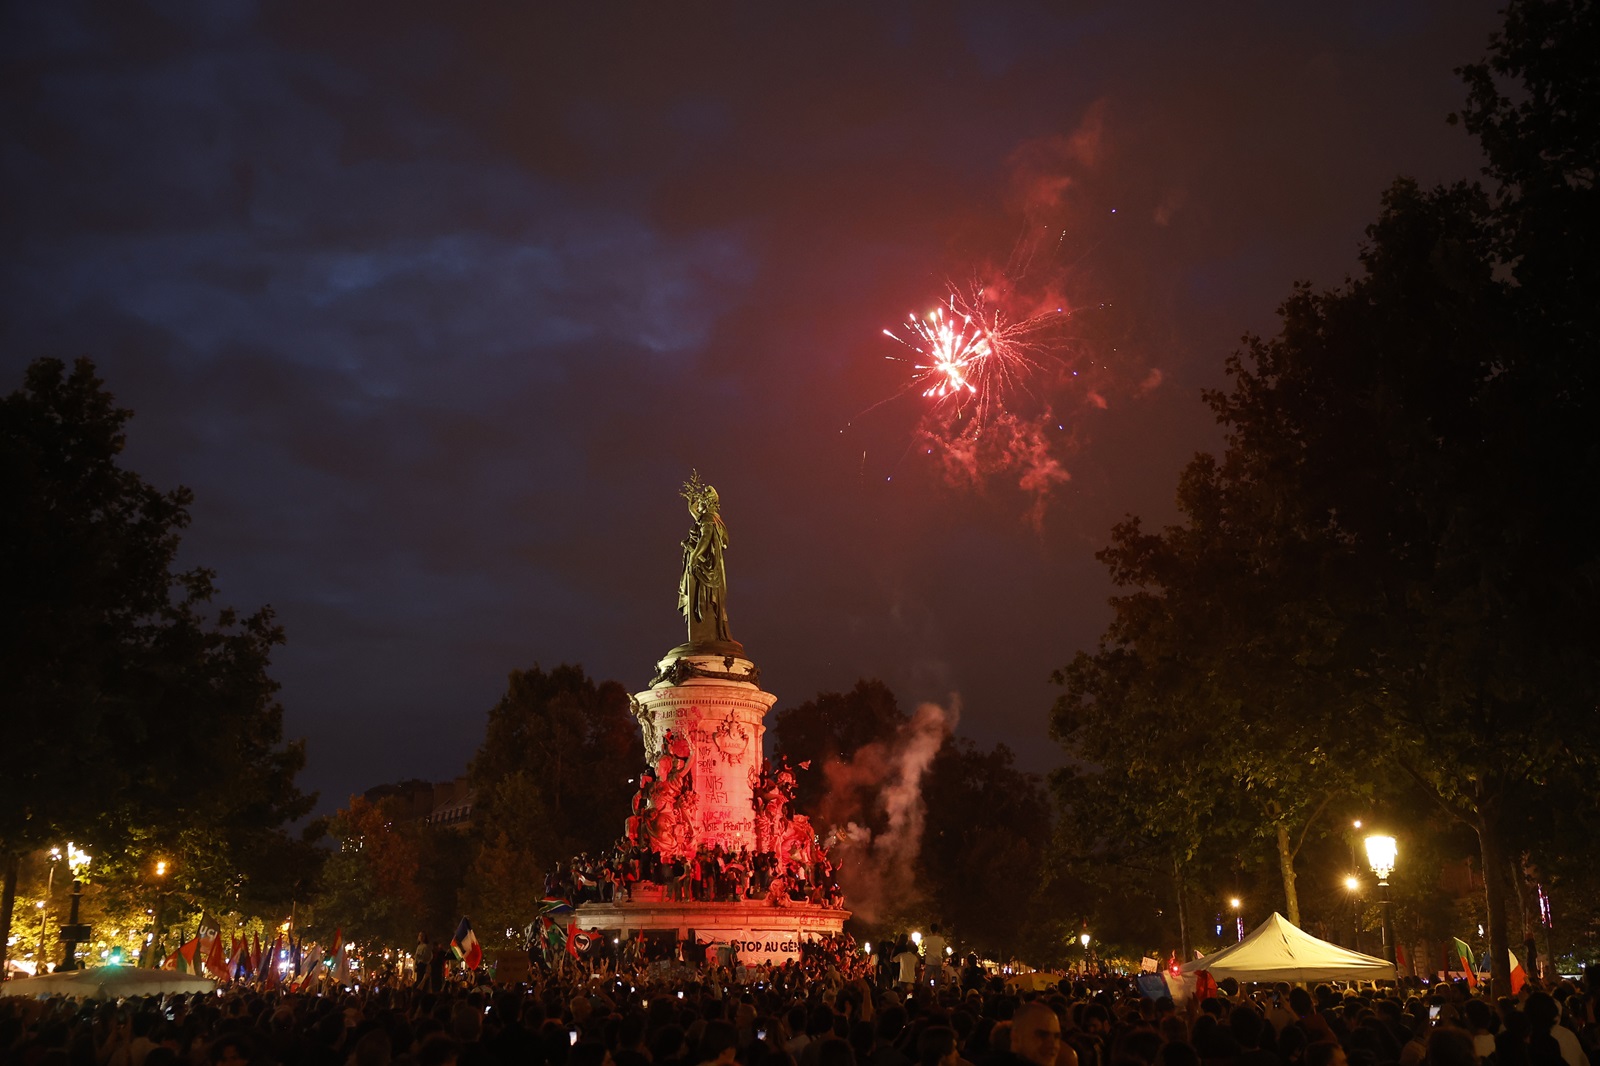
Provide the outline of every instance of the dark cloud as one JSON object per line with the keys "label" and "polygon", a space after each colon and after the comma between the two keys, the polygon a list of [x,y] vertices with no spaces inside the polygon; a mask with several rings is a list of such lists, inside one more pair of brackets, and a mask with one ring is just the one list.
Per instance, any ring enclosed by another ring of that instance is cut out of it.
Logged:
{"label": "dark cloud", "polygon": [[[732,534],[733,623],[784,703],[879,675],[909,704],[960,695],[965,733],[1018,746],[1027,765],[1047,766],[1048,673],[1099,634],[1108,587],[1092,554],[1125,512],[1167,518],[1178,465],[1216,437],[1197,396],[1245,329],[1264,329],[1294,279],[1338,283],[1389,180],[1404,172],[1429,182],[1476,172],[1472,145],[1442,121],[1461,96],[1450,69],[1479,55],[1495,20],[1492,3],[1217,8],[1185,4],[516,5],[159,3],[9,5],[0,28],[3,367],[13,382],[32,357],[91,354],[135,418],[129,461],[154,481],[198,492],[186,556],[216,568],[230,603],[275,605],[290,635],[277,663],[291,731],[311,739],[310,783],[334,799],[383,779],[459,772],[509,668],[568,660],[635,685],[679,635],[672,589],[686,519],[675,487],[695,466],[721,489]],[[925,408],[879,331],[940,298],[946,280],[976,280],[1028,311],[1057,300],[1077,313],[1031,397],[1010,467],[955,487],[915,433]]]}

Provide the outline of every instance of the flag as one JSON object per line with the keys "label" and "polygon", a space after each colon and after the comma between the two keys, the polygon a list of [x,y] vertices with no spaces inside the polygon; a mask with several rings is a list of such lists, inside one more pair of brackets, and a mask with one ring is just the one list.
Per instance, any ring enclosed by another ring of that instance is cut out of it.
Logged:
{"label": "flag", "polygon": [[283,936],[281,932],[275,939],[264,960],[264,978],[265,986],[269,988],[276,987],[280,980],[279,964],[283,946]]}
{"label": "flag", "polygon": [[165,960],[164,968],[173,969],[180,973],[192,974],[197,972],[196,952],[198,947],[198,939],[191,939],[184,943]]}
{"label": "flag", "polygon": [[482,963],[482,950],[471,927],[470,919],[464,915],[452,939],[452,950],[468,969],[476,969]]}
{"label": "flag", "polygon": [[342,927],[336,929],[335,936],[334,952],[331,961],[331,971],[334,981],[339,985],[343,986],[349,982],[350,972],[350,966],[342,936]]}
{"label": "flag", "polygon": [[575,959],[585,957],[602,947],[605,941],[605,932],[599,929],[581,930],[574,921],[568,925],[567,950]]}
{"label": "flag", "polygon": [[230,954],[229,967],[231,979],[238,979],[241,975],[241,969],[248,963],[248,942],[244,937],[235,935],[233,939],[232,950]]}
{"label": "flag", "polygon": [[324,953],[320,944],[315,943],[305,950],[303,957],[303,976],[300,983],[302,987],[308,985],[322,976],[320,969],[321,965],[324,960]]}
{"label": "flag", "polygon": [[1514,952],[1508,951],[1510,962],[1510,995],[1517,996],[1527,980],[1527,975]]}
{"label": "flag", "polygon": [[1451,970],[1459,968],[1465,971],[1468,984],[1470,988],[1476,988],[1478,983],[1473,957],[1470,947],[1465,942],[1458,938],[1454,938],[1452,942],[1452,961]]}
{"label": "flag", "polygon": [[248,959],[249,971],[249,977],[253,980],[261,974],[261,957],[262,953],[259,934],[254,934],[254,945]]}
{"label": "flag", "polygon": [[292,968],[293,974],[297,977],[301,975],[302,971],[303,936],[294,940],[292,948],[290,949]]}
{"label": "flag", "polygon": [[205,958],[205,968],[207,973],[220,981],[226,982],[230,979],[230,975],[220,933],[212,936],[210,948]]}

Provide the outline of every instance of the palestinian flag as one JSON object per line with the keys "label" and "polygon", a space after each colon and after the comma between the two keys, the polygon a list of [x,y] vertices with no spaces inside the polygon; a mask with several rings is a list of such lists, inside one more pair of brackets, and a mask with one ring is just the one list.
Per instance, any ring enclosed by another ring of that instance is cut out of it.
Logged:
{"label": "palestinian flag", "polygon": [[482,963],[482,950],[472,929],[470,919],[464,915],[452,939],[451,949],[467,969],[477,969]]}
{"label": "palestinian flag", "polygon": [[193,974],[198,973],[198,967],[196,955],[199,944],[198,939],[191,939],[183,944],[165,960],[164,968],[175,970],[180,973]]}
{"label": "palestinian flag", "polygon": [[1460,969],[1466,972],[1466,979],[1470,988],[1477,988],[1478,982],[1474,958],[1470,948],[1465,942],[1458,938],[1454,938],[1451,947],[1451,969]]}

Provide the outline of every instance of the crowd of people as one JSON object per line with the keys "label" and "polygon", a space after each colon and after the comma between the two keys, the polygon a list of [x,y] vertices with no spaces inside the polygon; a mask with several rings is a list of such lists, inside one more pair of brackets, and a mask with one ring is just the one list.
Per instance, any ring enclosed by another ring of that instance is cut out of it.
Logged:
{"label": "crowd of people", "polygon": [[844,900],[833,865],[824,855],[807,864],[782,860],[776,851],[728,850],[719,845],[700,844],[690,856],[670,856],[621,839],[611,851],[592,856],[583,852],[564,864],[558,862],[545,881],[545,897],[566,899],[575,905],[634,901],[642,885],[654,887],[651,896],[675,901],[728,902],[750,899],[774,901],[779,892],[783,902],[809,902],[838,908]]}
{"label": "crowd of people", "polygon": [[750,785],[751,833],[755,846],[742,843],[737,847],[684,835],[685,811],[696,800],[692,780],[694,748],[670,729],[665,733],[657,763],[641,772],[640,783],[624,833],[607,852],[578,854],[545,876],[545,898],[566,900],[573,904],[631,902],[641,893],[651,900],[702,902],[768,901],[776,903],[804,902],[837,907],[844,901],[834,865],[805,817],[793,813],[796,779],[785,757],[776,766],[764,758]]}
{"label": "crowd of people", "polygon": [[1142,997],[1134,984],[1115,977],[1023,993],[975,966],[943,969],[945,980],[882,978],[872,956],[833,945],[780,966],[683,968],[662,964],[582,975],[539,972],[516,984],[495,984],[471,973],[437,987],[399,977],[317,994],[234,987],[214,994],[84,1004],[62,999],[0,999],[0,1066],[156,1066],[234,1063],[328,1066],[512,1066],[1142,1066],[1600,1066],[1595,988],[1565,981],[1547,990],[1531,983],[1516,997],[1483,998],[1458,985],[1351,990],[1278,986],[1239,990],[1226,981],[1216,997],[1179,1003]]}

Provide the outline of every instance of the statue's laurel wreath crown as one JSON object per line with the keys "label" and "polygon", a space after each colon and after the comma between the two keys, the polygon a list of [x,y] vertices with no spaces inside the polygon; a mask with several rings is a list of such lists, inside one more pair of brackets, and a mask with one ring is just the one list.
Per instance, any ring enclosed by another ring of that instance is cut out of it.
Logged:
{"label": "statue's laurel wreath crown", "polygon": [[680,495],[693,506],[708,502],[715,506],[718,501],[716,490],[701,479],[697,470],[692,470],[690,479],[683,484]]}

